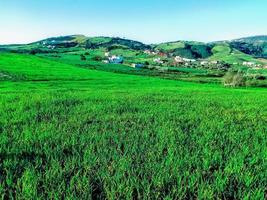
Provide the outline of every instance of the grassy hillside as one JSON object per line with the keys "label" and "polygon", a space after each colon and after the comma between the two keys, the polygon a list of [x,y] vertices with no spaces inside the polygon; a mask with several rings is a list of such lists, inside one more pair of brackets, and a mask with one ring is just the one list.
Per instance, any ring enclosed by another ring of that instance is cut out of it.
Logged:
{"label": "grassy hillside", "polygon": [[171,199],[242,199],[246,198],[257,199],[264,199],[267,185],[266,172],[266,154],[267,92],[263,89],[229,89],[214,85],[205,85],[138,76],[117,74],[85,69],[70,65],[31,56],[8,54],[0,54],[0,71],[13,78],[1,80],[0,101],[0,194],[3,199],[15,198],[20,199]]}
{"label": "grassy hillside", "polygon": [[202,83],[221,83],[224,72],[216,70],[212,70],[199,68],[173,67],[163,67],[162,70],[158,69],[148,68],[140,69],[131,67],[131,63],[146,62],[152,62],[155,57],[154,55],[149,55],[132,50],[124,50],[118,49],[110,51],[112,54],[123,55],[125,59],[125,63],[121,65],[111,64],[105,64],[101,62],[94,60],[95,56],[100,57],[104,60],[104,49],[96,49],[87,51],[86,52],[90,54],[85,56],[87,60],[81,61],[80,57],[80,53],[84,54],[86,51],[76,52],[70,52],[58,54],[41,54],[37,56],[40,57],[59,62],[67,64],[71,64],[80,67],[84,68],[123,74],[141,75],[143,76],[158,77],[166,79],[179,80],[183,80]]}
{"label": "grassy hillside", "polygon": [[[102,37],[88,37],[81,35],[70,35],[72,36],[53,37],[33,43],[25,45],[12,45],[0,46],[0,52],[9,52],[36,55],[43,58],[48,58],[53,61],[75,65],[79,67],[94,69],[103,71],[150,76],[157,76],[163,78],[179,80],[183,80],[206,83],[220,83],[227,70],[242,71],[246,73],[245,82],[250,86],[266,87],[266,61],[262,58],[256,58],[253,53],[247,54],[237,48],[233,48],[233,43],[225,42],[219,42],[207,44],[199,42],[181,41],[158,44],[159,45],[147,45],[137,41],[129,40],[120,38]],[[103,64],[103,62],[108,62],[108,57],[104,55],[107,51],[110,56],[115,55],[123,56],[124,65],[117,65]],[[175,61],[175,56],[180,56],[184,58],[189,58],[197,60],[196,62],[187,61],[181,64]],[[258,69],[258,66],[249,67],[243,65],[243,61],[250,61],[256,64],[261,64],[262,69]],[[0,79],[13,79],[7,72],[0,74]],[[136,64],[144,65],[142,69],[134,69],[129,67]],[[207,61],[214,61],[221,61],[216,64]],[[206,64],[201,64],[204,59]],[[19,72],[16,76],[22,76]],[[61,75],[60,70],[57,75]],[[151,50],[152,52],[146,51],[144,50]],[[59,69],[52,69],[57,71]]]}
{"label": "grassy hillside", "polygon": [[176,41],[178,42],[171,42],[163,43],[158,45],[154,45],[154,48],[162,52],[168,53],[172,53],[175,55],[193,59],[206,58],[210,56],[211,56],[211,47],[208,45],[204,43],[198,42]]}
{"label": "grassy hillside", "polygon": [[181,41],[177,41],[177,42],[164,43],[157,45],[156,44],[156,49],[166,51],[174,51],[176,49],[181,48],[185,48],[185,43]]}
{"label": "grassy hillside", "polygon": [[237,49],[245,53],[256,57],[267,58],[267,36],[255,36],[251,37],[243,38],[231,41],[230,43],[232,47]]}
{"label": "grassy hillside", "polygon": [[75,67],[71,65],[65,64],[59,64],[58,62],[54,62],[49,60],[42,59],[37,57],[28,55],[10,54],[0,54],[0,71],[3,73],[7,72],[12,77],[14,77],[13,80],[26,80],[30,81],[51,80],[71,80],[84,79],[88,78],[88,71],[84,69]]}
{"label": "grassy hillside", "polygon": [[237,50],[232,48],[231,47],[229,44],[225,43],[220,43],[222,44],[216,44],[212,49],[212,56],[208,59],[212,60],[223,61],[227,63],[233,64],[234,63],[242,64],[244,61],[251,62],[260,63],[260,61],[254,58],[250,55],[248,55]]}
{"label": "grassy hillside", "polygon": [[140,42],[121,38],[103,37],[87,37],[83,35],[69,35],[71,36],[66,36],[54,37],[35,42],[30,44],[20,45],[6,45],[0,46],[0,51],[6,51],[16,53],[30,53],[34,51],[37,53],[52,53],[73,52],[80,51],[86,49],[99,49],[104,48],[107,50],[111,50],[117,47],[121,47],[122,49],[126,49],[142,51],[146,49],[150,49],[151,47],[150,45],[146,45]]}
{"label": "grassy hillside", "polygon": [[[83,35],[72,35],[68,36],[55,37],[24,45],[8,45],[0,46],[0,52],[26,53],[29,54],[58,54],[60,56],[65,53],[82,54],[90,51],[94,56],[96,52],[102,52],[98,56],[100,62],[104,57],[104,52],[110,52],[111,55],[122,55],[128,64],[137,63],[145,63],[145,62],[157,64],[153,60],[161,55],[148,55],[144,54],[144,50],[153,50],[160,53],[165,53],[169,58],[163,57],[171,65],[174,61],[174,57],[177,56],[193,59],[205,59],[210,60],[223,61],[231,65],[236,62],[240,64],[246,61],[251,61],[257,63],[261,63],[262,59],[267,57],[267,44],[265,36],[261,36],[238,39],[238,40],[219,42],[209,43],[205,43],[190,41],[184,41],[168,42],[159,44],[149,45],[136,41],[127,39],[110,37],[87,37]],[[94,60],[93,56],[89,57]]]}

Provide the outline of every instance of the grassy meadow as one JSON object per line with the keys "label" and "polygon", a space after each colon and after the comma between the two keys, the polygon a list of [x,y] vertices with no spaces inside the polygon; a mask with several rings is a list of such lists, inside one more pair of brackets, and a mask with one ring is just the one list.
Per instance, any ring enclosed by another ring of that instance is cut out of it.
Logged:
{"label": "grassy meadow", "polygon": [[263,88],[225,88],[218,84],[203,84],[127,74],[121,74],[91,69],[35,56],[1,53],[0,59],[0,198],[7,199],[167,199],[266,199],[267,191],[267,90]]}

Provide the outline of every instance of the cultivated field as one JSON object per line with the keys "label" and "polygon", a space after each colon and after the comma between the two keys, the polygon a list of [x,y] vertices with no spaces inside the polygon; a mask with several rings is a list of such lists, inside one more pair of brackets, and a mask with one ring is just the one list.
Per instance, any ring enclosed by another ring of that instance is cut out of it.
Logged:
{"label": "cultivated field", "polygon": [[267,194],[267,90],[263,88],[241,88],[237,89],[225,88],[219,84],[203,84],[108,72],[89,69],[33,56],[2,53],[0,58],[0,194],[2,199],[173,199],[265,199]]}

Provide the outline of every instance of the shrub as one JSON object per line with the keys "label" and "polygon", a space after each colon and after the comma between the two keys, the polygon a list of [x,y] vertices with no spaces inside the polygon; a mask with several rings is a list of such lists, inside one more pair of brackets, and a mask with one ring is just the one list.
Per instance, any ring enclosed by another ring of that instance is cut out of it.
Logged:
{"label": "shrub", "polygon": [[240,72],[236,73],[236,74],[233,78],[233,86],[236,87],[241,86],[245,86],[246,80],[246,78],[243,73]]}
{"label": "shrub", "polygon": [[255,87],[259,85],[259,81],[258,81],[255,79],[250,79],[246,81],[246,86],[251,87]]}
{"label": "shrub", "polygon": [[147,60],[146,62],[145,60],[144,65],[149,65],[150,64]]}
{"label": "shrub", "polygon": [[102,59],[102,57],[100,56],[94,56],[92,59],[95,61],[101,61]]}
{"label": "shrub", "polygon": [[32,49],[32,51],[31,49],[29,53],[32,55],[35,55],[39,53],[42,53],[42,50],[38,49]]}
{"label": "shrub", "polygon": [[81,60],[84,61],[86,60],[86,57],[85,56],[81,54],[80,57]]}
{"label": "shrub", "polygon": [[35,50],[31,50],[30,53],[32,55],[36,55],[37,52]]}
{"label": "shrub", "polygon": [[224,86],[237,87],[245,86],[246,84],[246,78],[244,74],[245,73],[240,72],[228,71],[225,75],[223,79]]}

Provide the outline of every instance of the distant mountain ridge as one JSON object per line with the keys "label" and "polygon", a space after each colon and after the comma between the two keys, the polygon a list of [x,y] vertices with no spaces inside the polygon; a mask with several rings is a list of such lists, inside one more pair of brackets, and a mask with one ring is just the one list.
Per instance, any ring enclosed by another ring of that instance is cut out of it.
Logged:
{"label": "distant mountain ridge", "polygon": [[253,36],[241,38],[232,40],[233,42],[237,41],[242,42],[252,43],[259,42],[257,43],[262,42],[267,42],[267,35],[260,35],[258,36]]}
{"label": "distant mountain ridge", "polygon": [[143,51],[148,50],[160,52],[165,54],[193,59],[206,59],[223,61],[228,62],[234,62],[251,61],[255,58],[267,58],[267,35],[247,37],[232,40],[217,42],[206,43],[193,41],[182,41],[168,42],[157,44],[145,44],[138,41],[116,37],[89,37],[82,35],[71,35],[67,36],[62,36],[49,38],[28,44],[22,45],[8,45],[0,46],[0,50],[5,51],[5,50],[23,53],[35,50],[40,53],[47,53],[52,52],[57,49],[65,49],[70,51],[75,48],[92,49],[96,49],[103,48],[109,51],[116,49],[125,49],[137,51]]}
{"label": "distant mountain ridge", "polygon": [[118,46],[131,49],[138,50],[149,49],[152,47],[149,45],[147,45],[141,42],[136,41],[127,39],[123,39],[118,37],[87,37],[83,35],[71,35],[69,36],[63,36],[50,38],[33,43],[31,44],[47,44],[62,47],[66,47],[73,46],[71,47],[78,46],[88,48],[110,48]]}

